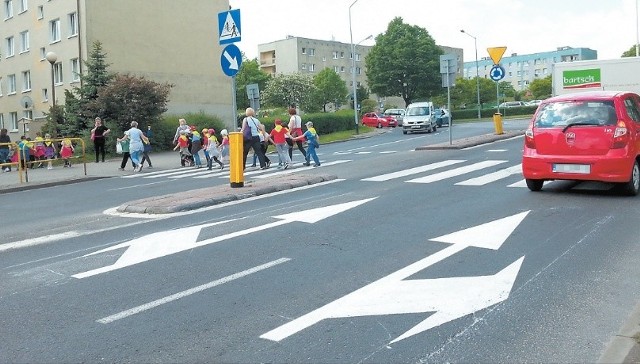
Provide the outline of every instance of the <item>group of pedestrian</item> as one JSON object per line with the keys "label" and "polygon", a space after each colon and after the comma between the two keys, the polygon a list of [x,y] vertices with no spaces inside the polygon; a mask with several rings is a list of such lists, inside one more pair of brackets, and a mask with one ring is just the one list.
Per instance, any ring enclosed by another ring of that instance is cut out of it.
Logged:
{"label": "group of pedestrian", "polygon": [[[288,110],[290,117],[287,128],[282,125],[282,120],[276,119],[271,133],[266,133],[265,127],[255,116],[255,110],[251,108],[246,109],[241,129],[244,138],[243,149],[243,169],[246,165],[246,162],[249,151],[253,149],[254,157],[254,162],[251,166],[256,167],[256,158],[260,164],[260,169],[265,169],[269,168],[271,163],[266,153],[268,144],[271,143],[275,145],[280,160],[279,167],[286,169],[290,166],[292,162],[294,145],[296,145],[304,157],[305,161],[304,165],[310,166],[310,159],[313,158],[314,162],[314,167],[320,167],[320,162],[315,149],[319,146],[319,137],[311,121],[304,123],[307,129],[304,133],[302,130],[302,120],[293,106]],[[308,148],[306,151],[303,145],[303,141],[307,141]],[[288,154],[284,151],[288,148]]]}
{"label": "group of pedestrian", "polygon": [[[224,169],[224,161],[228,154],[229,145],[228,138],[228,133],[226,129],[221,130],[222,142],[218,142],[215,129],[211,128],[204,128],[200,133],[195,126],[189,126],[186,120],[181,118],[174,137],[173,142],[175,146],[174,150],[180,150],[180,162],[182,167],[187,167],[194,166],[199,169],[206,165],[207,169],[211,170],[215,161],[218,165],[220,170]],[[204,165],[202,156],[204,156]]]}

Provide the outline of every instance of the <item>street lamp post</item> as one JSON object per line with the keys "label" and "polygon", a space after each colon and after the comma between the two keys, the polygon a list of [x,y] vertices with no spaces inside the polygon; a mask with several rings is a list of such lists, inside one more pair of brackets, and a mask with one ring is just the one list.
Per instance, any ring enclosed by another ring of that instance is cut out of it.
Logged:
{"label": "street lamp post", "polygon": [[349,7],[349,22],[350,40],[351,46],[352,68],[352,79],[353,97],[354,117],[356,134],[359,134],[358,117],[357,90],[356,79],[355,49],[355,45],[353,42],[352,26],[351,17],[351,10],[352,6],[356,4],[358,0],[355,0]]}
{"label": "street lamp post", "polygon": [[476,73],[476,83],[477,101],[477,105],[478,119],[481,119],[481,111],[480,96],[479,75],[478,55],[477,50],[477,38],[469,33],[462,29],[462,30],[459,31],[473,38],[474,40],[475,55]]}
{"label": "street lamp post", "polygon": [[57,54],[51,51],[46,54],[46,59],[51,65],[51,86],[52,93],[51,91],[52,99],[52,104],[55,108],[56,104],[55,89],[54,70],[54,66],[57,60]]}

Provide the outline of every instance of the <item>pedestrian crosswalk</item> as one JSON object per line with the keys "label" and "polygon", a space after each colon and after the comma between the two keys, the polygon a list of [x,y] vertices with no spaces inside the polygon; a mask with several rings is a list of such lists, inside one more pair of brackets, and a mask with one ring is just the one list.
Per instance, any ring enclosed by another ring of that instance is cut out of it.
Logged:
{"label": "pedestrian crosswalk", "polygon": [[[427,184],[439,182],[448,182],[456,186],[483,186],[493,183],[504,182],[505,186],[510,187],[526,188],[526,184],[522,177],[520,163],[510,164],[508,160],[498,159],[491,159],[479,161],[471,161],[463,159],[449,159],[419,166],[364,178],[360,181],[369,182],[376,182],[399,181],[410,184]],[[136,173],[120,177],[125,178],[181,180],[186,178],[195,179],[203,179],[212,178],[229,179],[230,173],[228,166],[222,170],[215,168],[211,171],[204,168],[182,168],[169,170],[153,171],[147,170],[143,173]],[[256,179],[264,179],[303,172],[316,169],[311,166],[306,166],[299,162],[294,164],[288,169],[278,169],[273,167],[265,170],[253,167],[249,167],[245,170],[244,175]],[[339,160],[327,161],[321,160],[321,168],[349,163],[352,159],[337,159]]]}

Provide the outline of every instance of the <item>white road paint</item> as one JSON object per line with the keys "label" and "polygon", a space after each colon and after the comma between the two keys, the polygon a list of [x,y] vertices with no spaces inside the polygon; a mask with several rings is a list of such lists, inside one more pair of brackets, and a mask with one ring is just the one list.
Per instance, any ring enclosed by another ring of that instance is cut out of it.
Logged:
{"label": "white road paint", "polygon": [[521,164],[519,164],[514,166],[499,170],[498,171],[481,176],[456,183],[456,185],[477,186],[482,186],[487,184],[493,182],[503,179],[515,174],[521,174],[522,170]]}
{"label": "white road paint", "polygon": [[225,277],[181,292],[135,307],[95,321],[95,322],[106,324],[128,317],[177,300],[203,291],[235,280],[249,275],[275,266],[292,260],[289,258],[280,258],[280,259],[269,262]]}
{"label": "white road paint", "polygon": [[45,236],[28,239],[4,244],[0,244],[0,252],[16,249],[29,247],[48,243],[60,240],[68,239],[80,236],[83,234],[75,230],[63,233],[47,235]]}
{"label": "white road paint", "polygon": [[[276,172],[259,175],[254,177],[260,179],[264,178],[268,178],[281,175],[285,175],[294,173],[301,172],[312,169],[316,169],[318,167],[306,166],[300,166],[302,167],[290,168],[283,170],[279,170]],[[334,161],[324,163],[321,160],[321,164],[320,168],[328,166],[341,164],[353,161],[351,160],[338,160]]]}
{"label": "white road paint", "polygon": [[176,253],[246,235],[295,222],[314,223],[345,211],[375,199],[375,198],[359,200],[301,211],[294,213],[274,216],[278,221],[241,230],[204,240],[197,241],[202,229],[221,224],[235,221],[236,219],[153,233],[85,255],[90,256],[120,249],[127,248],[117,261],[111,265],[72,275],[72,277],[80,279],[112,271]]}
{"label": "white road paint", "polygon": [[369,181],[380,182],[403,177],[428,171],[460,163],[465,162],[465,160],[447,160],[438,162],[418,167],[408,169],[400,171],[376,176],[368,178],[362,179],[362,181]]}
{"label": "white road paint", "polygon": [[497,153],[509,151],[506,149],[490,149],[492,150],[487,150],[487,152],[492,153]]}
{"label": "white road paint", "polygon": [[478,148],[487,147],[485,146],[490,145],[505,141],[509,141],[517,139],[522,139],[524,136],[524,132],[522,135],[518,135],[510,138],[502,139],[494,141],[495,142],[481,144],[465,148],[460,149],[463,150],[470,150]]}
{"label": "white road paint", "polygon": [[527,215],[529,211],[518,214],[438,237],[430,240],[453,244],[448,247],[419,261],[374,282],[322,307],[285,324],[260,336],[262,338],[274,341],[280,341],[324,319],[393,314],[435,312],[426,319],[389,343],[396,342],[501,302],[508,298],[524,258],[520,258],[496,274],[491,276],[409,280],[405,279],[446,258],[470,246],[498,250]]}
{"label": "white road paint", "polygon": [[471,172],[503,163],[508,162],[504,160],[488,160],[457,168],[439,173],[427,176],[406,181],[412,183],[430,183],[443,180],[449,178],[457,176]]}
{"label": "white road paint", "polygon": [[523,179],[515,183],[508,185],[507,187],[527,188],[526,181]]}

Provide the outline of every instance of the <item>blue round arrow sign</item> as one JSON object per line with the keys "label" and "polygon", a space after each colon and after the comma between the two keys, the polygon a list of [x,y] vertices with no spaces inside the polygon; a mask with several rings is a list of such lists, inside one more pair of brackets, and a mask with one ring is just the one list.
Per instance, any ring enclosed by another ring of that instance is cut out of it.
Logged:
{"label": "blue round arrow sign", "polygon": [[241,52],[238,47],[233,44],[229,44],[223,49],[221,57],[221,61],[222,71],[228,76],[234,76],[238,73],[240,66],[242,62],[242,56]]}
{"label": "blue round arrow sign", "polygon": [[494,65],[490,71],[490,78],[494,81],[499,81],[504,78],[505,74],[505,70],[502,66],[498,65]]}

